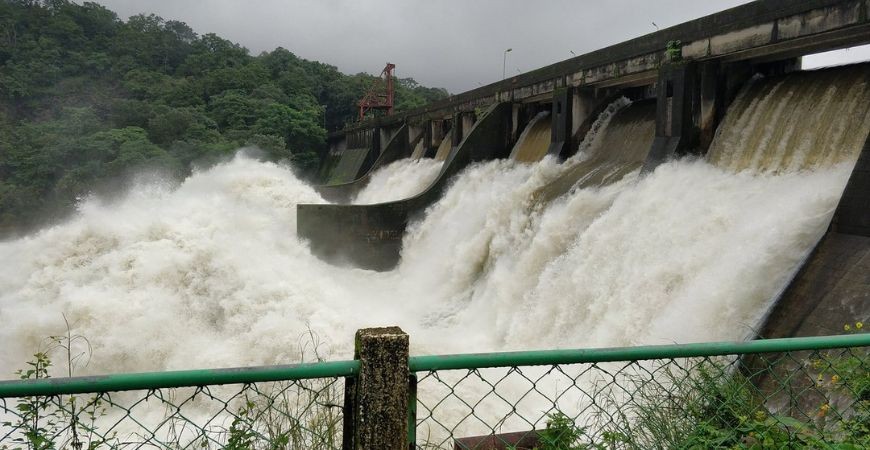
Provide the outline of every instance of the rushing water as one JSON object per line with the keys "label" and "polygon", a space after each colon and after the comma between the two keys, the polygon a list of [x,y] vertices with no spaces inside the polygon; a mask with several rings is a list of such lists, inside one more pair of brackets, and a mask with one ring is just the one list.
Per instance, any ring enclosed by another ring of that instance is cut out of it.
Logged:
{"label": "rushing water", "polygon": [[416,159],[412,158],[406,158],[394,162],[375,171],[372,175],[367,185],[357,195],[352,203],[359,204],[370,204],[408,198],[421,192],[435,180],[444,162],[429,158]]}
{"label": "rushing water", "polygon": [[[315,332],[326,345],[321,349],[329,358],[350,357],[354,330],[365,326],[400,325],[411,335],[413,354],[741,339],[751,333],[773,298],[827,226],[857,153],[845,134],[867,132],[867,106],[856,105],[868,91],[859,78],[840,77],[836,83],[852,95],[830,98],[863,119],[823,128],[843,157],[812,159],[813,164],[767,166],[726,164],[727,155],[754,154],[732,138],[732,127],[748,128],[747,133],[770,124],[738,119],[752,107],[747,94],[725,121],[709,163],[702,159],[670,162],[640,179],[636,163],[619,176],[580,186],[542,202],[536,193],[565,175],[566,167],[548,158],[533,166],[506,160],[475,164],[457,176],[441,200],[409,227],[399,267],[387,274],[330,266],[311,256],[306,243],[295,238],[297,204],[324,201],[287,168],[242,157],[195,174],[176,187],[150,182],[137,185],[122,199],[109,203],[93,198],[82,201],[75,219],[20,239],[0,243],[0,343],[0,372],[9,378],[48,337],[64,331],[64,314],[76,333],[88,337],[95,356],[79,374],[281,363],[300,360],[307,329]],[[434,162],[407,160],[383,169],[356,201],[379,201],[406,187],[409,194],[425,185],[408,174],[435,173]],[[802,126],[787,114],[805,113],[787,105],[768,118],[784,127]],[[775,82],[754,84],[755,97],[776,97]],[[805,148],[803,141],[790,141],[793,148]]]}
{"label": "rushing water", "polygon": [[518,161],[533,163],[541,160],[547,154],[548,148],[551,142],[551,121],[549,111],[545,111],[536,115],[529,123],[518,138],[509,158]]}

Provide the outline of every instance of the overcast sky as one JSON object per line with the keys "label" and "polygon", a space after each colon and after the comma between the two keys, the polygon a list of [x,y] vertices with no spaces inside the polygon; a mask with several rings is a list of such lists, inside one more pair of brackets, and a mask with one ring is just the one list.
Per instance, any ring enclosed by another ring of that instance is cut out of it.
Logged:
{"label": "overcast sky", "polygon": [[[245,46],[254,54],[281,46],[302,57],[332,64],[347,73],[379,73],[387,61],[397,64],[397,76],[410,77],[427,86],[445,87],[454,94],[502,79],[504,49],[513,48],[507,55],[506,71],[508,76],[540,67],[590,51],[747,2],[743,0],[573,0],[532,1],[528,0],[392,0],[95,0],[116,12],[123,20],[138,13],[154,13],[166,19],[182,20],[200,34],[212,32]],[[839,53],[804,62],[813,65],[827,65],[841,62],[845,56]],[[849,51],[845,57],[852,59],[870,59],[870,48]]]}

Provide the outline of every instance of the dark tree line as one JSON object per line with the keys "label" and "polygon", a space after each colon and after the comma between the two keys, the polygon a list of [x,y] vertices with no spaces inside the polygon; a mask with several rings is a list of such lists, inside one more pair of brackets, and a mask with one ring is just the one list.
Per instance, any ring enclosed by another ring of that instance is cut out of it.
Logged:
{"label": "dark tree line", "polygon": [[[375,78],[369,74],[344,75],[331,65],[302,59],[282,47],[253,57],[246,48],[212,34],[198,35],[185,23],[149,15],[132,16],[125,22],[103,6],[87,2],[79,5],[66,0],[0,0],[0,234],[31,226],[49,211],[69,211],[76,199],[104,183],[143,168],[158,168],[183,177],[194,164],[206,164],[224,157],[243,145],[257,145],[273,160],[288,160],[303,172],[318,165],[318,152],[325,146],[326,129],[335,130],[356,118],[356,103]],[[413,108],[447,96],[446,90],[420,86],[411,78],[398,80],[396,96],[396,110]]]}

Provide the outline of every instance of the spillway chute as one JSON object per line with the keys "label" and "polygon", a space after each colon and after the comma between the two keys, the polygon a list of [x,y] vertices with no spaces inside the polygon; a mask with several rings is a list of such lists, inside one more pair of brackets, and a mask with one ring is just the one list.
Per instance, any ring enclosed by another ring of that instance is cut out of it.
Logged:
{"label": "spillway chute", "polygon": [[520,135],[510,154],[510,159],[521,162],[528,163],[534,163],[539,161],[546,156],[551,142],[551,123],[550,119],[551,113],[548,111],[543,111],[535,115]]}

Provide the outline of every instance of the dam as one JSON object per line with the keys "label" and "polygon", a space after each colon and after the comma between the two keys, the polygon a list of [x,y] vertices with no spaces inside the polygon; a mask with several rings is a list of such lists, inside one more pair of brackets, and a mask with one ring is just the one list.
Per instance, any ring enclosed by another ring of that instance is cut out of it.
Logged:
{"label": "dam", "polygon": [[[326,179],[339,172],[345,181],[315,187],[331,204],[299,204],[297,222],[298,234],[318,257],[338,265],[393,271],[414,259],[412,241],[454,190],[463,189],[463,178],[487,165],[486,161],[508,161],[510,166],[536,166],[528,176],[541,182],[523,198],[514,198],[528,215],[544,214],[578,191],[635,183],[674,161],[699,159],[733,176],[788,176],[833,170],[850,171],[841,177],[845,190],[825,221],[828,231],[815,236],[779,292],[771,295],[768,325],[753,332],[768,337],[819,334],[857,317],[863,319],[870,308],[867,226],[870,215],[867,187],[868,107],[867,86],[870,67],[866,64],[812,71],[801,71],[801,55],[869,42],[867,6],[864,2],[797,2],[761,1],[744,5],[476,89],[397,117],[381,117],[330,135],[331,146],[321,170]],[[372,176],[407,180],[392,196],[353,196],[356,192],[381,189],[382,184],[369,185]],[[487,277],[498,265],[491,254],[473,263]],[[426,176],[407,168],[426,164]],[[840,296],[820,291],[835,287]]]}
{"label": "dam", "polygon": [[[33,436],[72,446],[206,448],[510,448],[561,423],[580,434],[567,448],[681,448],[711,416],[733,435],[730,446],[751,445],[758,431],[778,431],[782,449],[853,442],[847,428],[867,404],[855,380],[863,380],[870,335],[859,333],[870,317],[870,61],[805,71],[804,55],[870,43],[870,0],[760,0],[519,75],[406,112],[355,123],[331,134],[313,184],[287,164],[263,161],[247,148],[174,184],[146,177],[115,198],[83,197],[73,218],[0,244],[0,283],[0,372],[35,367],[36,380],[0,381],[0,443],[18,445]],[[739,396],[694,402],[698,377],[718,387],[740,382]],[[644,425],[641,405],[677,418],[665,441]],[[47,344],[68,358],[68,371],[26,363]],[[53,414],[29,415],[32,404]],[[733,432],[737,423],[759,427]]]}
{"label": "dam", "polygon": [[515,350],[560,347],[633,345],[830,334],[868,316],[868,73],[868,64],[800,71],[801,54],[870,42],[866,1],[764,1],[748,4],[486,86],[406,113],[372,119],[332,134],[316,185],[299,178],[289,168],[240,154],[232,160],[198,172],[176,185],[146,180],[112,201],[84,198],[75,217],[29,236],[0,243],[0,259],[17,262],[0,270],[0,342],[0,366],[11,374],[47,336],[58,335],[67,320],[89,339],[96,355],[86,373],[265,364],[313,359],[311,346],[287,344],[286,337],[313,334],[336,347],[320,348],[321,356],[347,356],[342,346],[358,328],[396,324],[415,337],[412,353]]}

